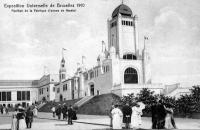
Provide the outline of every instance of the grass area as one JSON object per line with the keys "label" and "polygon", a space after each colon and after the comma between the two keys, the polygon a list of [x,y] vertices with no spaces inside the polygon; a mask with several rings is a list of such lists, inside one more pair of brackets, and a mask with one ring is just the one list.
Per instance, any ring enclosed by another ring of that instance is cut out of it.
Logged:
{"label": "grass area", "polygon": [[120,100],[120,97],[114,94],[110,94],[112,93],[109,94],[105,94],[93,97],[92,99],[83,105],[79,108],[78,109],[77,113],[82,114],[97,115],[107,115],[110,110],[112,103],[117,101]]}

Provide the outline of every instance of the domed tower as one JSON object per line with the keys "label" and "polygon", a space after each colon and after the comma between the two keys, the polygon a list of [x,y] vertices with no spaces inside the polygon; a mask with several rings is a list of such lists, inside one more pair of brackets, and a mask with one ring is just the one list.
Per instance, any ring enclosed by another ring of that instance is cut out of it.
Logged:
{"label": "domed tower", "polygon": [[107,21],[108,27],[108,50],[109,48],[109,51],[112,46],[115,47],[116,53],[119,57],[120,58],[124,58],[124,55],[131,54],[136,60],[137,58],[139,53],[138,46],[138,40],[137,23],[137,19],[138,19],[136,15],[134,17],[132,11],[127,5],[123,4],[121,4],[113,11],[112,15],[112,19]]}
{"label": "domed tower", "polygon": [[64,57],[63,56],[60,64],[59,75],[60,82],[64,81],[66,78],[66,74],[65,61]]}

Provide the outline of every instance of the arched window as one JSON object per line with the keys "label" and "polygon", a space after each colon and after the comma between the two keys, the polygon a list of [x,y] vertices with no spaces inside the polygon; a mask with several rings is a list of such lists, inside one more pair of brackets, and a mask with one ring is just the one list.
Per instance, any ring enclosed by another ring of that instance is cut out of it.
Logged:
{"label": "arched window", "polygon": [[123,54],[123,59],[132,60],[136,60],[137,59],[135,55],[131,54],[125,54],[124,56]]}
{"label": "arched window", "polygon": [[124,75],[124,83],[129,83],[127,84],[132,83],[138,83],[138,76],[137,72],[134,68],[130,68],[130,67],[126,69]]}

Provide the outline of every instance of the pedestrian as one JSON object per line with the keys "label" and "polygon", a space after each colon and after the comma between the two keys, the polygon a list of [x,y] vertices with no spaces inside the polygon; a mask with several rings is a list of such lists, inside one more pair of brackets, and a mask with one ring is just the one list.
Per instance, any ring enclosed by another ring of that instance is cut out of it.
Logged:
{"label": "pedestrian", "polygon": [[110,121],[110,125],[111,129],[113,125],[112,123],[113,121],[111,120],[113,120],[112,116],[112,112],[111,114],[112,110],[116,107],[115,106],[113,103],[112,105],[109,112]]}
{"label": "pedestrian", "polygon": [[4,106],[3,109],[3,114],[6,114],[6,106]]}
{"label": "pedestrian", "polygon": [[67,106],[64,104],[66,103],[64,103],[62,108],[63,120],[66,119],[67,119]]}
{"label": "pedestrian", "polygon": [[173,109],[173,105],[171,103],[167,103],[165,106],[166,113],[165,122],[165,129],[176,129],[177,128],[175,124],[175,122],[173,116],[173,112],[174,114]]}
{"label": "pedestrian", "polygon": [[73,110],[72,105],[70,105],[68,111],[68,124],[70,125],[74,124],[72,122]]}
{"label": "pedestrian", "polygon": [[142,120],[141,122],[142,109],[141,109],[139,104],[135,103],[134,102],[132,109],[131,123],[131,127],[135,129],[139,128],[141,125],[141,124]]}
{"label": "pedestrian", "polygon": [[12,116],[11,130],[17,130],[17,122],[18,124],[17,119],[17,109],[15,109],[15,111],[13,115]]}
{"label": "pedestrian", "polygon": [[166,112],[163,101],[161,100],[159,100],[157,106],[156,106],[157,120],[157,129],[164,129],[165,123]]}
{"label": "pedestrian", "polygon": [[118,106],[119,105],[115,105],[113,110],[111,111],[112,117],[112,129],[122,129],[122,117],[123,115],[121,111]]}
{"label": "pedestrian", "polygon": [[3,108],[2,104],[0,108],[1,110],[1,114],[3,114]]}
{"label": "pedestrian", "polygon": [[31,128],[32,127],[33,117],[34,116],[33,112],[30,107],[29,107],[26,112],[26,118],[25,116],[26,122],[26,124],[27,128]]}
{"label": "pedestrian", "polygon": [[5,107],[5,110],[6,114],[10,114],[9,113],[8,107]]}
{"label": "pedestrian", "polygon": [[152,121],[152,129],[156,129],[157,127],[157,117],[158,119],[156,111],[157,102],[156,102],[154,103],[153,103],[151,107]]}
{"label": "pedestrian", "polygon": [[128,129],[130,128],[131,118],[132,113],[132,109],[127,102],[126,105],[122,108],[123,116],[123,123],[125,123],[125,128]]}
{"label": "pedestrian", "polygon": [[53,114],[53,118],[55,118],[55,110],[56,110],[54,105],[51,109],[51,110]]}
{"label": "pedestrian", "polygon": [[33,114],[35,118],[36,117],[38,116],[38,110],[36,105],[33,110]]}
{"label": "pedestrian", "polygon": [[56,112],[56,116],[57,115],[59,120],[60,120],[62,111],[61,105],[59,104],[55,112]]}
{"label": "pedestrian", "polygon": [[76,111],[74,107],[72,107],[72,120],[77,120]]}
{"label": "pedestrian", "polygon": [[25,110],[24,109],[20,104],[18,108],[17,119],[18,125],[17,126],[17,130],[22,130],[26,128],[25,117]]}

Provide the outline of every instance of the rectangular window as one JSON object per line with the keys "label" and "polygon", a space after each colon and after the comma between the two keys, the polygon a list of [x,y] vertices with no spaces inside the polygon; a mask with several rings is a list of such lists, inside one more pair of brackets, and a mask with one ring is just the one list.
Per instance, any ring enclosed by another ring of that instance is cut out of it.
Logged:
{"label": "rectangular window", "polygon": [[126,25],[128,25],[128,21],[126,21]]}
{"label": "rectangular window", "polygon": [[6,92],[2,92],[2,101],[6,101]]}
{"label": "rectangular window", "polygon": [[65,85],[63,85],[63,91],[65,91]]}
{"label": "rectangular window", "polygon": [[86,72],[84,75],[85,80],[88,80],[88,74]]}
{"label": "rectangular window", "polygon": [[17,101],[21,101],[21,91],[17,91]]}
{"label": "rectangular window", "polygon": [[65,86],[65,90],[67,91],[67,83]]}
{"label": "rectangular window", "polygon": [[25,96],[26,98],[25,94],[25,91],[22,91],[22,100],[26,100]]}
{"label": "rectangular window", "polygon": [[0,102],[2,100],[1,96],[2,94],[0,91]]}
{"label": "rectangular window", "polygon": [[57,93],[61,92],[60,91],[60,88],[57,88]]}
{"label": "rectangular window", "polygon": [[27,91],[27,100],[30,100],[30,91]]}
{"label": "rectangular window", "polygon": [[47,86],[47,93],[49,89],[48,88]]}
{"label": "rectangular window", "polygon": [[55,92],[55,87],[53,87],[53,92]]}
{"label": "rectangular window", "polygon": [[11,92],[7,92],[7,101],[11,101]]}

